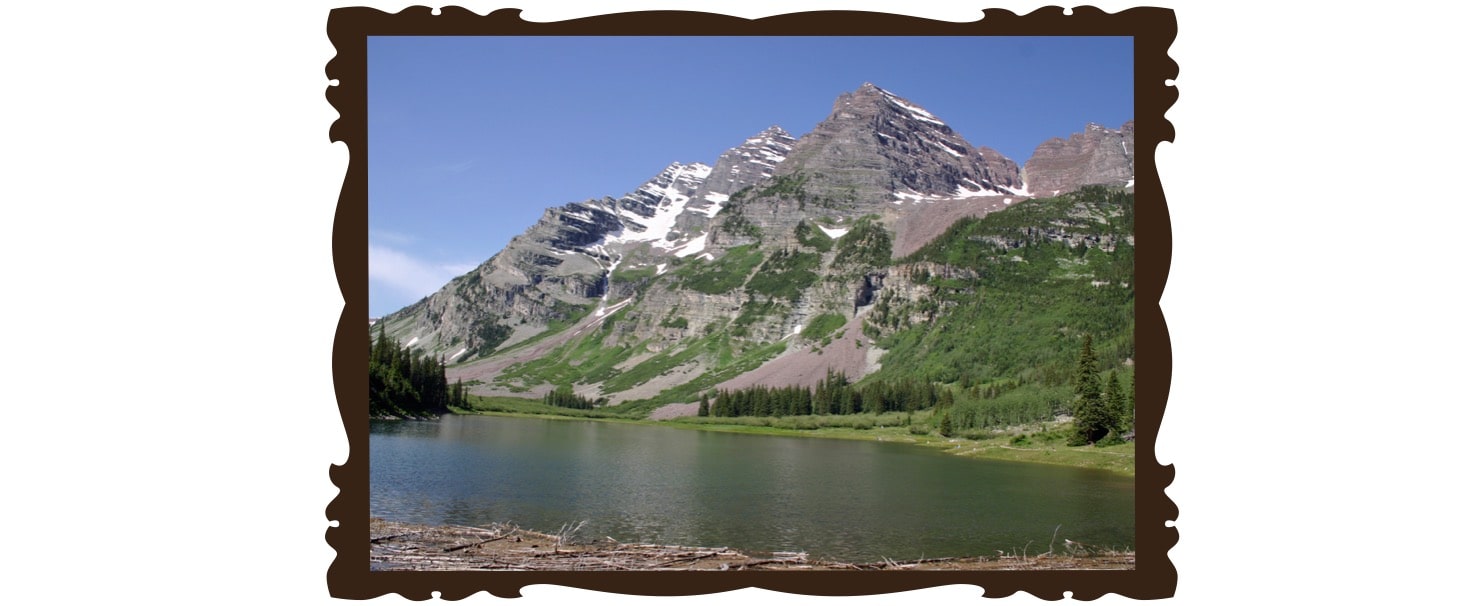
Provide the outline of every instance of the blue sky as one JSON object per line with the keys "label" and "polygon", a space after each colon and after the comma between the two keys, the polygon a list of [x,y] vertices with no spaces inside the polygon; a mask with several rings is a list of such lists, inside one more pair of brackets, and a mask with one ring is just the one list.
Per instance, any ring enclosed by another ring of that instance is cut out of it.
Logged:
{"label": "blue sky", "polygon": [[373,37],[368,44],[370,315],[375,318],[410,304],[494,255],[549,207],[592,198],[624,195],[674,161],[712,164],[719,154],[774,123],[799,137],[825,119],[836,97],[869,81],[928,109],[976,146],[989,146],[1023,165],[1040,142],[1081,131],[1089,121],[1115,127],[1132,118],[1132,38],[1119,37]]}

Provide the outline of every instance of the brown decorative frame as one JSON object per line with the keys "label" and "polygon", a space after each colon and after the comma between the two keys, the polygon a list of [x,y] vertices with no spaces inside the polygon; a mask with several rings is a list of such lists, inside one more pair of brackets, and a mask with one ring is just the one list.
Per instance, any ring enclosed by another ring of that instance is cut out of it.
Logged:
{"label": "brown decorative frame", "polygon": [[[338,55],[327,64],[327,98],[341,116],[329,129],[330,140],[347,144],[350,158],[335,217],[333,253],[339,287],[346,302],[336,333],[333,358],[334,384],[351,451],[346,464],[330,466],[330,477],[341,493],[327,506],[327,541],[338,553],[327,574],[331,596],[362,600],[395,592],[414,600],[429,599],[435,590],[445,599],[460,599],[484,590],[501,597],[517,597],[525,585],[546,584],[638,595],[694,595],[751,587],[813,595],[867,595],[957,584],[978,585],[987,597],[1004,597],[1023,590],[1044,599],[1059,599],[1069,590],[1075,599],[1094,599],[1110,592],[1141,599],[1172,597],[1178,577],[1167,553],[1179,537],[1170,523],[1179,513],[1164,491],[1174,477],[1173,466],[1158,464],[1153,453],[1168,394],[1171,366],[1170,343],[1159,301],[1168,276],[1171,236],[1168,212],[1154,159],[1158,143],[1173,141],[1173,128],[1164,116],[1176,99],[1177,64],[1167,54],[1177,28],[1174,12],[1164,8],[1136,8],[1110,14],[1093,7],[1076,7],[1066,16],[1062,7],[1046,7],[1022,16],[1001,9],[986,9],[978,22],[954,23],[880,13],[841,11],[811,12],[752,19],[707,13],[668,11],[633,12],[546,23],[524,22],[518,9],[503,9],[482,16],[457,6],[433,10],[420,5],[392,14],[364,7],[331,10],[327,31]],[[370,347],[362,318],[368,294],[368,215],[366,37],[383,35],[537,36],[542,35],[948,35],[1132,36],[1134,40],[1134,118],[1143,153],[1136,155],[1136,286],[1137,446],[1135,498],[1136,568],[1122,571],[855,571],[605,572],[472,572],[370,571],[368,560],[368,379],[363,354]]]}

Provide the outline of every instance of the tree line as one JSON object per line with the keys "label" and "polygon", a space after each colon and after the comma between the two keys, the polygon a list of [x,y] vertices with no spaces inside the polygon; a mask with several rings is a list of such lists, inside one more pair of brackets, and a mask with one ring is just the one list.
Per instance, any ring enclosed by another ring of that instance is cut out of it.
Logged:
{"label": "tree line", "polygon": [[557,388],[544,396],[543,403],[550,406],[584,410],[590,410],[602,404],[602,400],[589,398],[575,394],[570,386],[566,385]]}
{"label": "tree line", "polygon": [[1132,374],[1127,392],[1121,384],[1116,370],[1111,371],[1106,379],[1101,382],[1097,358],[1091,335],[1085,335],[1080,353],[1073,408],[1074,424],[1073,445],[1121,442],[1123,434],[1132,430],[1134,421],[1133,382]]}
{"label": "tree line", "polygon": [[382,324],[369,353],[369,413],[372,418],[416,418],[437,416],[449,412],[451,407],[467,408],[467,392],[461,381],[449,385],[445,373],[445,363],[428,355],[422,355],[387,338]]}
{"label": "tree line", "polygon": [[698,415],[722,417],[763,416],[838,415],[918,410],[931,408],[941,403],[952,404],[953,392],[928,382],[911,379],[872,382],[860,387],[851,383],[843,372],[828,369],[826,376],[813,387],[801,386],[774,387],[756,386],[734,390],[719,390],[703,393],[700,398]]}
{"label": "tree line", "polygon": [[1103,377],[1091,335],[1083,336],[1074,386],[1061,388],[1008,380],[960,389],[917,379],[879,380],[856,386],[842,373],[831,369],[814,387],[798,386],[775,387],[757,386],[734,390],[717,390],[700,394],[698,417],[774,417],[816,415],[836,415],[933,410],[940,434],[948,437],[961,430],[1018,425],[1048,421],[1063,413],[1073,414],[1072,445],[1118,443],[1134,426],[1134,377],[1123,380],[1116,368]]}

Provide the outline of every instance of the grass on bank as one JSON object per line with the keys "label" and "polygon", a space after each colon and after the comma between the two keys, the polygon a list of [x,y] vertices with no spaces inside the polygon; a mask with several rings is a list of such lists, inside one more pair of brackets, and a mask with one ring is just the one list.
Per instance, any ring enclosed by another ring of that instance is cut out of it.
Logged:
{"label": "grass on bank", "polygon": [[931,416],[930,410],[911,413],[897,413],[842,415],[813,415],[794,417],[684,417],[659,423],[671,426],[749,434],[803,436],[868,440],[914,444],[972,458],[1061,465],[1109,471],[1134,477],[1135,447],[1133,442],[1102,446],[1068,446],[1072,427],[1071,422],[1038,423],[1033,426],[965,431],[953,437],[945,437],[937,434],[937,426],[926,425]]}
{"label": "grass on bank", "polygon": [[597,419],[621,419],[621,415],[601,409],[586,410],[558,407],[545,404],[540,400],[503,396],[490,396],[468,395],[469,409],[453,411],[468,414],[499,414],[513,416],[531,416]]}
{"label": "grass on bank", "polygon": [[587,419],[745,434],[814,437],[881,441],[912,444],[972,458],[1059,465],[1103,470],[1129,476],[1135,476],[1135,444],[1131,442],[1105,446],[1067,446],[1071,431],[1071,422],[1038,423],[1031,426],[985,430],[967,430],[954,437],[944,437],[937,433],[937,420],[930,411],[770,417],[684,417],[663,421],[646,420],[632,414],[600,409],[580,410],[549,406],[538,400],[510,397],[470,396],[471,409],[459,413],[552,418]]}

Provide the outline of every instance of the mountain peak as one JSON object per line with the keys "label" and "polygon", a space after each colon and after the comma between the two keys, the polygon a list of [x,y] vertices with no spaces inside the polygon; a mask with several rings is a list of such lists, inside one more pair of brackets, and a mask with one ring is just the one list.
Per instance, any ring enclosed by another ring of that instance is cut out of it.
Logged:
{"label": "mountain peak", "polygon": [[1006,195],[1015,178],[1005,176],[1015,170],[996,169],[945,122],[918,104],[867,81],[855,91],[842,93],[836,100],[831,114],[808,135],[801,138],[784,165],[776,169],[776,175],[800,172],[827,174],[816,182],[817,188],[858,201],[894,201],[899,198],[930,199]]}
{"label": "mountain peak", "polygon": [[785,129],[778,125],[771,125],[759,133],[759,136],[764,136],[768,137],[781,136],[789,138],[794,138]]}
{"label": "mountain peak", "polygon": [[1023,168],[1023,177],[1033,194],[1047,196],[1093,184],[1132,184],[1134,177],[1134,138],[1133,121],[1129,120],[1118,130],[1112,130],[1097,123],[1089,122],[1081,133],[1073,133],[1067,140],[1057,137],[1040,144]]}
{"label": "mountain peak", "polygon": [[833,112],[834,118],[841,114],[887,114],[891,117],[895,117],[924,122],[952,134],[952,130],[940,119],[920,106],[897,94],[867,82],[854,91],[841,94],[834,105]]}
{"label": "mountain peak", "polygon": [[790,154],[796,139],[778,125],[773,125],[746,139],[742,144],[723,153],[715,163],[712,171],[713,177],[707,182],[704,194],[717,194],[726,197],[744,187],[753,185],[773,175],[776,168]]}
{"label": "mountain peak", "polygon": [[741,149],[772,145],[777,142],[781,143],[784,147],[788,148],[790,144],[794,142],[794,137],[784,129],[778,125],[771,125],[762,131],[750,137],[740,146],[729,151],[741,150]]}

